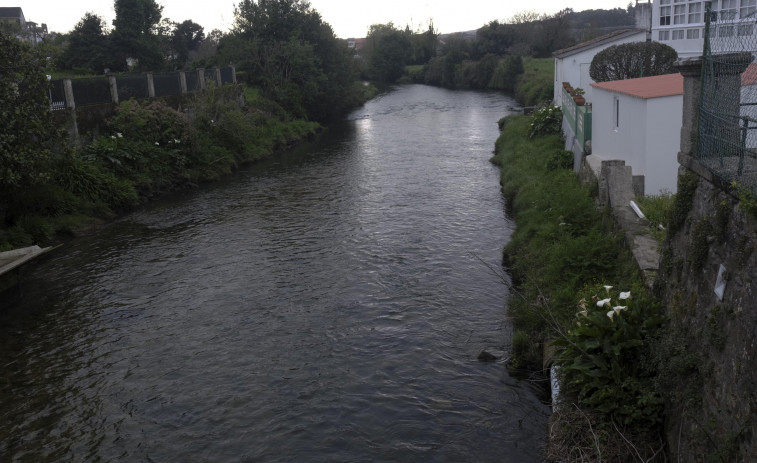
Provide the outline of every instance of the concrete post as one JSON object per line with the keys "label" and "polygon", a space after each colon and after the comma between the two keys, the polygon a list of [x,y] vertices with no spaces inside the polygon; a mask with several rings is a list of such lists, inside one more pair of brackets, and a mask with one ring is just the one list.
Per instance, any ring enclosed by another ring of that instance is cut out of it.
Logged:
{"label": "concrete post", "polygon": [[682,114],[682,122],[680,142],[680,152],[692,156],[696,147],[698,128],[699,104],[700,100],[701,86],[702,57],[679,60],[675,64],[676,69],[681,73],[684,78],[683,107]]}
{"label": "concrete post", "polygon": [[232,78],[232,82],[236,84],[237,82],[235,67],[236,66],[231,65]]}
{"label": "concrete post", "polygon": [[216,80],[216,86],[219,87],[221,86],[222,80],[221,73],[221,69],[218,67],[215,68]]}
{"label": "concrete post", "polygon": [[148,72],[146,75],[148,93],[148,97],[150,98],[154,98],[155,96],[155,92],[153,74],[152,72]]}
{"label": "concrete post", "polygon": [[187,93],[187,87],[186,76],[185,71],[181,71],[179,72],[180,86],[180,91],[182,95]]}
{"label": "concrete post", "polygon": [[119,98],[118,93],[117,80],[115,75],[108,75],[108,78],[112,102],[117,105],[119,104]]}
{"label": "concrete post", "polygon": [[196,71],[198,76],[198,79],[200,90],[205,90],[206,88],[205,75],[204,68],[201,68]]}
{"label": "concrete post", "polygon": [[72,82],[70,78],[66,78],[63,80],[64,88],[64,92],[66,103],[67,108],[74,110],[75,108],[75,104],[72,86]]}

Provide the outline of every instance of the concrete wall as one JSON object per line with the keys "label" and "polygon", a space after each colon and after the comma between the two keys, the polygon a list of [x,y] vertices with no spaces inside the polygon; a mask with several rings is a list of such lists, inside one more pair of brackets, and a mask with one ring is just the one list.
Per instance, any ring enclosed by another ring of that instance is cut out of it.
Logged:
{"label": "concrete wall", "polygon": [[678,166],[677,153],[680,147],[680,136],[683,99],[682,95],[677,95],[646,100],[645,167],[643,172],[636,172],[645,176],[646,194],[657,194],[664,190],[675,193],[677,189]]}

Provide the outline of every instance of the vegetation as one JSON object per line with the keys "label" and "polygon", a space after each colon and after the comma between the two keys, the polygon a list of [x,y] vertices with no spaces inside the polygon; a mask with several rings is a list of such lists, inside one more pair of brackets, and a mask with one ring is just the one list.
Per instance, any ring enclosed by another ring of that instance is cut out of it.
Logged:
{"label": "vegetation", "polygon": [[660,244],[664,241],[669,224],[670,215],[673,205],[675,199],[675,195],[666,191],[656,195],[648,195],[641,197],[635,199],[637,203],[649,222],[650,228],[650,232]]}
{"label": "vegetation", "polygon": [[634,42],[611,46],[597,53],[592,60],[589,71],[591,78],[597,82],[601,82],[669,74],[675,72],[673,66],[677,58],[677,52],[671,46],[658,42]]}
{"label": "vegetation", "polygon": [[514,216],[516,228],[502,256],[512,276],[514,295],[508,305],[516,329],[511,357],[513,366],[540,370],[542,346],[553,343],[558,349],[554,361],[559,365],[563,393],[557,420],[551,428],[549,455],[552,461],[584,459],[588,461],[606,460],[612,454],[622,461],[632,454],[630,444],[647,459],[658,453],[662,445],[658,434],[662,421],[663,397],[659,387],[657,363],[653,359],[652,341],[664,326],[658,303],[651,297],[643,284],[638,270],[605,212],[597,209],[588,187],[582,186],[569,166],[572,155],[562,149],[563,141],[548,124],[533,124],[536,119],[547,119],[549,107],[537,112],[536,117],[510,116],[504,122],[504,130],[497,142],[494,162],[502,166],[502,187],[510,213]]}

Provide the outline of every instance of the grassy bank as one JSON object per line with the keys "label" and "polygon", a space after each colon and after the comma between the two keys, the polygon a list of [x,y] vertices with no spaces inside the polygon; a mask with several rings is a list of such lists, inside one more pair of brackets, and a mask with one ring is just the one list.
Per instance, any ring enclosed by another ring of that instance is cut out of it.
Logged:
{"label": "grassy bank", "polygon": [[[68,146],[49,159],[33,188],[3,199],[0,212],[4,212],[5,220],[0,227],[0,251],[37,244],[45,244],[55,239],[69,235],[164,192],[193,186],[220,178],[244,164],[258,160],[314,135],[322,127],[316,123],[292,118],[281,107],[263,97],[256,89],[236,85],[211,89],[195,96],[181,113],[159,100],[126,101],[119,106],[116,114],[108,121],[106,130],[83,145],[73,148],[62,138],[59,146]],[[370,87],[361,90],[366,100],[371,97]]]}
{"label": "grassy bank", "polygon": [[560,368],[562,406],[553,417],[547,455],[548,461],[633,461],[629,441],[648,459],[661,445],[656,435],[662,420],[662,404],[650,345],[663,322],[656,304],[646,291],[637,268],[625,246],[608,212],[598,207],[593,197],[597,185],[582,185],[572,170],[572,154],[563,150],[563,142],[553,124],[536,124],[532,130],[533,117],[511,116],[505,119],[492,161],[501,167],[502,190],[516,227],[503,255],[503,260],[512,277],[513,289],[508,305],[515,329],[511,353],[512,365],[540,371],[545,345],[555,348],[554,361]]}
{"label": "grassy bank", "polygon": [[524,72],[517,77],[514,94],[517,101],[524,106],[535,106],[553,100],[554,76],[554,58],[537,58],[527,57],[523,59],[523,68]]}

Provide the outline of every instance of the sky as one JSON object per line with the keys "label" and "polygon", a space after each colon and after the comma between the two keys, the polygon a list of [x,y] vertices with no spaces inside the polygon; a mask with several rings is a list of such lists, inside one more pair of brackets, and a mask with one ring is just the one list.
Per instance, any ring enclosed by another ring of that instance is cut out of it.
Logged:
{"label": "sky", "polygon": [[[607,9],[627,6],[629,0],[570,0],[570,4],[565,0],[535,0],[528,2],[501,0],[390,0],[359,1],[352,0],[310,0],[311,6],[320,13],[323,21],[331,25],[336,35],[341,38],[364,37],[371,24],[385,24],[391,22],[402,29],[409,24],[412,30],[427,29],[429,20],[432,19],[436,30],[441,33],[458,32],[477,29],[493,20],[505,20],[522,11],[533,11],[551,14],[570,6],[576,11],[590,9]],[[27,21],[47,24],[50,32],[69,32],[87,11],[102,16],[110,26],[115,15],[112,0],[19,0],[2,0],[3,6],[21,6]],[[203,26],[206,33],[216,28],[225,32],[232,26],[234,7],[240,0],[156,0],[163,8],[163,17],[179,22],[189,19]]]}

